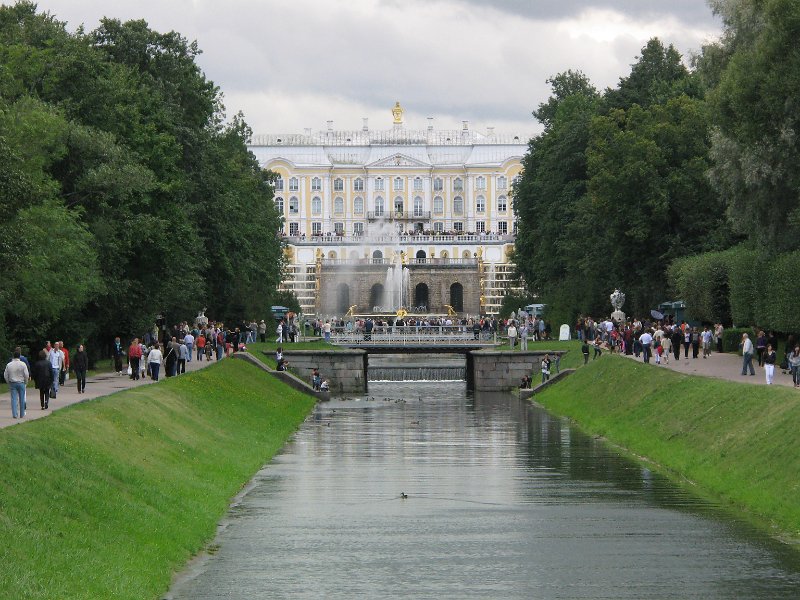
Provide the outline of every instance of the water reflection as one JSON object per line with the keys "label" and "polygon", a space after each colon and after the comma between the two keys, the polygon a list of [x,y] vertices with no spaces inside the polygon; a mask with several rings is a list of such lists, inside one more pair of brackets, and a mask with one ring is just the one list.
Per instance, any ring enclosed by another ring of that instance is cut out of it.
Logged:
{"label": "water reflection", "polygon": [[217,541],[221,547],[213,557],[196,565],[172,591],[174,598],[587,598],[798,598],[800,565],[797,554],[697,500],[637,464],[615,454],[607,446],[570,428],[566,422],[505,394],[467,394],[463,382],[429,384],[371,384],[369,397],[322,404],[280,456],[257,476],[254,487],[233,511]]}

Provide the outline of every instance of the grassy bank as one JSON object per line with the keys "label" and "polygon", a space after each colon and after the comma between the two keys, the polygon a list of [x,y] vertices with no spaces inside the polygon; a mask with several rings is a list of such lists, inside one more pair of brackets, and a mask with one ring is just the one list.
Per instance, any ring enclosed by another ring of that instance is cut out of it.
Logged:
{"label": "grassy bank", "polygon": [[0,565],[0,598],[157,598],[167,590],[173,573],[209,541],[232,496],[278,451],[312,408],[314,400],[286,386],[244,361],[226,360],[198,372],[65,408],[46,418],[0,431]]}
{"label": "grassy bank", "polygon": [[571,417],[586,432],[605,436],[609,441],[657,463],[665,473],[677,479],[691,482],[696,492],[751,515],[796,540],[800,538],[800,456],[797,451],[800,441],[800,394],[793,388],[758,386],[683,375],[618,357],[604,357],[536,396],[537,401],[553,412]]}
{"label": "grassy bank", "polygon": [[[581,352],[581,342],[576,340],[570,341],[528,341],[528,350],[540,352],[545,351],[564,351],[560,364],[560,369],[573,368],[583,365],[583,356]],[[490,350],[492,351],[509,351],[511,346],[506,342]],[[520,346],[518,342],[514,351],[520,351]]]}

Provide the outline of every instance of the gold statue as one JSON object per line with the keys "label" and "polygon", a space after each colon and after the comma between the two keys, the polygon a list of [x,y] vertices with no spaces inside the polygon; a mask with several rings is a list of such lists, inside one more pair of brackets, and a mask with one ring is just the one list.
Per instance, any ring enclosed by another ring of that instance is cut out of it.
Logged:
{"label": "gold statue", "polygon": [[401,308],[396,311],[396,316],[401,319],[405,317],[408,313],[405,309]]}
{"label": "gold statue", "polygon": [[345,316],[348,316],[353,317],[354,315],[354,311],[357,307],[357,305],[352,305],[348,310]]}
{"label": "gold statue", "polygon": [[394,124],[402,124],[403,120],[403,116],[404,110],[400,105],[399,100],[395,105],[395,106],[391,111],[394,118]]}
{"label": "gold statue", "polygon": [[400,254],[401,259],[401,263],[402,265],[406,265],[407,263],[407,256],[405,252],[406,251],[401,251]]}
{"label": "gold statue", "polygon": [[448,312],[448,316],[456,316],[457,314],[453,307],[451,305],[445,304],[444,306],[447,308]]}

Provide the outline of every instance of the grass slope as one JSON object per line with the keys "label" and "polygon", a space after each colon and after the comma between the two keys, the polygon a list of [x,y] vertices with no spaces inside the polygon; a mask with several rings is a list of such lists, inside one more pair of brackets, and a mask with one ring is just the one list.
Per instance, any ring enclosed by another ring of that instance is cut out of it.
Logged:
{"label": "grass slope", "polygon": [[0,431],[0,562],[0,598],[157,598],[168,588],[172,575],[213,536],[230,500],[254,473],[278,451],[312,408],[315,400],[290,388],[244,361],[226,360],[198,372],[65,408],[46,418]]}
{"label": "grass slope", "polygon": [[587,432],[604,436],[634,453],[654,461],[673,477],[694,482],[696,491],[756,517],[795,539],[800,538],[800,453],[800,393],[793,388],[758,386],[683,375],[623,358],[604,356],[536,397],[537,401],[553,412],[571,417]]}

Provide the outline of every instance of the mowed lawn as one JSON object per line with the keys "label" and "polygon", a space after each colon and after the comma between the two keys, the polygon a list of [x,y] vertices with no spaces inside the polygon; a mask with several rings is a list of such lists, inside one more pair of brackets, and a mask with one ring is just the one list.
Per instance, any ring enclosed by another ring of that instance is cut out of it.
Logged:
{"label": "mowed lawn", "polygon": [[173,575],[210,540],[232,497],[283,445],[314,406],[314,399],[287,387],[257,367],[238,360],[226,360],[194,373],[61,409],[49,417],[0,430],[0,565],[0,598],[132,598],[159,598],[167,590]]}

